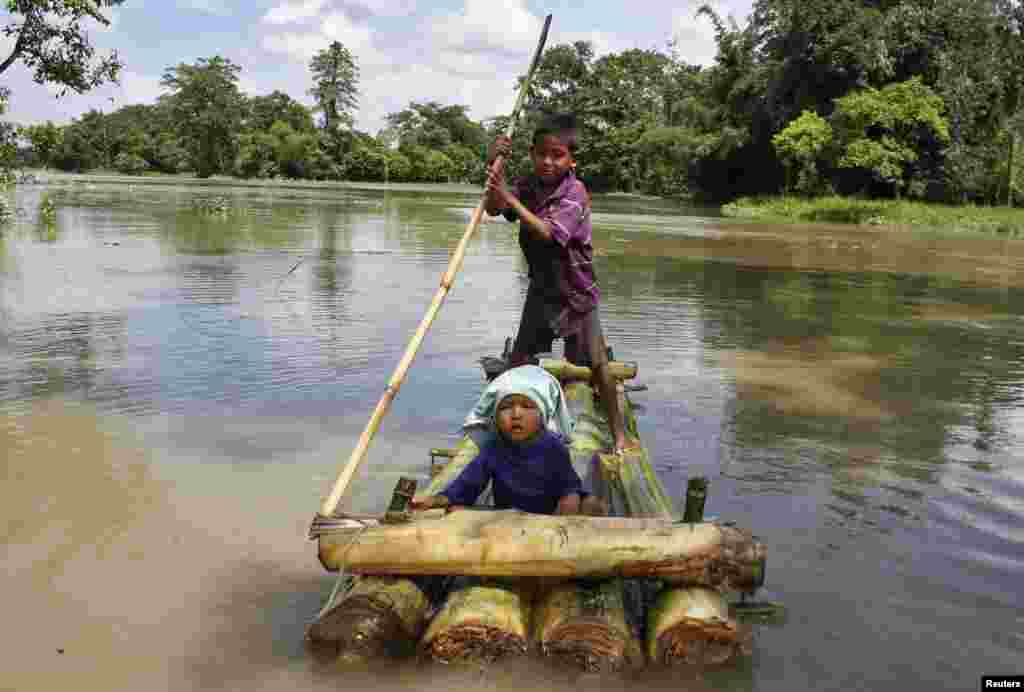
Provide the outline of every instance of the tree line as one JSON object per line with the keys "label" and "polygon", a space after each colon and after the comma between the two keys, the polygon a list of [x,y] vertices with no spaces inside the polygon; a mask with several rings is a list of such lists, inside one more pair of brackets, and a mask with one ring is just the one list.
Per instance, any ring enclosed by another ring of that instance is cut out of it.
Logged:
{"label": "tree line", "polygon": [[[574,111],[580,121],[579,173],[594,191],[620,190],[725,200],[739,195],[787,193],[810,195],[829,193],[987,203],[1021,198],[1023,156],[1015,154],[1024,129],[1024,8],[1023,0],[757,0],[743,27],[704,6],[699,11],[714,27],[718,55],[708,68],[686,63],[673,42],[663,50],[634,49],[597,57],[589,42],[556,45],[546,50],[532,83],[524,120],[517,127],[513,172],[526,170],[529,135],[537,118],[550,111]],[[505,117],[473,121],[466,106],[417,101],[386,117],[386,126],[373,137],[352,127],[358,110],[359,72],[355,57],[338,41],[320,51],[310,63],[313,109],[282,93],[248,97],[236,87],[240,67],[220,55],[167,69],[161,82],[167,92],[151,105],[128,106],[107,114],[92,110],[64,127],[45,122],[18,131],[31,163],[78,171],[110,167],[126,173],[156,172],[344,180],[480,182],[487,142],[506,125]],[[110,63],[78,69],[74,90],[111,74]]]}

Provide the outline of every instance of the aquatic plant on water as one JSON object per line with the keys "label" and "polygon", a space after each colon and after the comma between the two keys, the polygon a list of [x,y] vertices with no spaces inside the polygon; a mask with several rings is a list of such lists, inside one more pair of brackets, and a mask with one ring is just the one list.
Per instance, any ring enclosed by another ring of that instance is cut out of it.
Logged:
{"label": "aquatic plant on water", "polygon": [[227,215],[232,211],[230,201],[227,197],[221,196],[214,196],[210,197],[199,197],[192,200],[191,204],[193,211],[200,213],[206,214]]}
{"label": "aquatic plant on water", "polygon": [[47,225],[52,224],[56,222],[56,208],[52,200],[49,195],[45,195],[40,204],[39,210],[40,220]]}

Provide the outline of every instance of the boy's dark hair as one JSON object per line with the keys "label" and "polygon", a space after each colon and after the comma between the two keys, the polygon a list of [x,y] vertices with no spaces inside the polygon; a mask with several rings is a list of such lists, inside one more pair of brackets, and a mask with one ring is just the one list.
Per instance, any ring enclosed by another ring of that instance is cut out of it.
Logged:
{"label": "boy's dark hair", "polygon": [[550,135],[554,136],[567,146],[571,154],[575,154],[578,140],[576,117],[570,113],[552,113],[544,116],[534,131],[532,142],[534,146],[545,137]]}

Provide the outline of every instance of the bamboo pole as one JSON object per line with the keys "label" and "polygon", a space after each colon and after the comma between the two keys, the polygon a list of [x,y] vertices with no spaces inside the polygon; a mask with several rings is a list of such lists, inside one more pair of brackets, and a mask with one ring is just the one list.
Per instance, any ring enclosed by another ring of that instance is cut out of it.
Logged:
{"label": "bamboo pole", "polygon": [[[330,493],[321,505],[320,516],[332,516],[358,468],[365,458],[369,445],[403,382],[406,374],[424,338],[446,297],[462,264],[468,243],[476,231],[484,211],[486,193],[476,207],[428,309],[391,378],[347,462],[340,472]],[[512,136],[520,110],[543,51],[552,17],[548,15],[545,20],[540,38],[526,78],[520,88],[514,108],[505,133],[508,138]],[[499,155],[492,164],[492,169],[499,169],[505,164]]]}

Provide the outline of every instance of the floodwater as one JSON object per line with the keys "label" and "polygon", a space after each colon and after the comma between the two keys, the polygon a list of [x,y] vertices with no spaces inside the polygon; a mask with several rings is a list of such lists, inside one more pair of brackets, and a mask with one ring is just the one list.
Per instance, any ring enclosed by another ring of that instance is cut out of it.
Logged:
{"label": "floodwater", "polygon": [[[613,689],[846,690],[975,689],[982,675],[1024,673],[1024,241],[878,229],[743,224],[657,200],[613,195],[594,199],[603,326],[618,357],[640,363],[639,427],[668,490],[678,498],[691,474],[710,477],[707,511],[754,529],[770,548],[765,597],[786,603],[787,623],[757,628],[753,658],[721,671],[649,671],[628,678],[580,676],[532,662],[508,661],[486,670],[390,662],[344,671],[316,671],[302,653],[301,635],[333,585],[303,533],[372,410],[429,302],[479,194],[474,188],[311,189],[115,182],[63,178],[48,186],[22,186],[9,195],[18,213],[0,232],[0,443],[4,581],[2,689],[464,689],[468,690]],[[490,220],[482,229],[351,490],[350,509],[378,512],[399,475],[426,475],[428,449],[452,443],[482,384],[477,358],[498,353],[515,328],[526,285],[513,225]],[[197,200],[226,197],[226,213],[204,213]],[[57,207],[54,225],[38,217],[43,194]]]}

